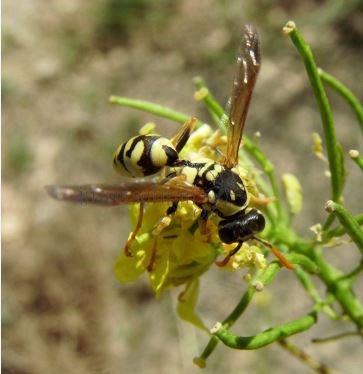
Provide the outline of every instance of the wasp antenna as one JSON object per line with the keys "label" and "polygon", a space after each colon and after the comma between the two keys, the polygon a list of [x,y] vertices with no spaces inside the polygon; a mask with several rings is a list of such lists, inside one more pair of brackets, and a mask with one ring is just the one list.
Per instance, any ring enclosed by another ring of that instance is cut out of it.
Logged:
{"label": "wasp antenna", "polygon": [[280,262],[283,266],[290,270],[292,270],[295,268],[293,264],[291,264],[281,252],[269,242],[263,239],[253,236],[252,239],[253,239],[260,242],[271,250],[271,251]]}

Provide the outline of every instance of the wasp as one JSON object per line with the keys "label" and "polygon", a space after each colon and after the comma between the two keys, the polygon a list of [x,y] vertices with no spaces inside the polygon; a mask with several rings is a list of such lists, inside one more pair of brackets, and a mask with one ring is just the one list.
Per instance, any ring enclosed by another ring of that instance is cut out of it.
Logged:
{"label": "wasp", "polygon": [[235,247],[218,265],[225,266],[229,260],[241,247],[244,242],[251,239],[257,240],[268,246],[287,268],[293,267],[274,246],[256,236],[265,228],[265,218],[259,210],[249,207],[249,195],[238,171],[239,151],[249,106],[261,64],[261,59],[258,34],[253,26],[246,25],[241,39],[240,52],[237,59],[237,67],[231,95],[227,107],[228,118],[227,143],[224,157],[221,163],[210,160],[183,160],[179,158],[179,153],[187,142],[196,122],[195,117],[188,120],[177,134],[171,140],[155,134],[135,136],[118,147],[113,159],[114,168],[120,173],[129,177],[142,177],[156,174],[165,169],[165,177],[158,181],[147,181],[125,182],[113,185],[107,184],[48,186],[47,190],[52,197],[58,200],[105,205],[116,205],[134,203],[140,203],[139,219],[136,227],[125,247],[125,253],[130,256],[129,247],[142,223],[144,204],[150,202],[172,202],[164,218],[153,233],[157,236],[167,224],[168,220],[177,209],[179,201],[191,201],[201,208],[200,221],[205,224],[211,214],[219,215],[218,232],[220,240],[227,244],[237,243]]}

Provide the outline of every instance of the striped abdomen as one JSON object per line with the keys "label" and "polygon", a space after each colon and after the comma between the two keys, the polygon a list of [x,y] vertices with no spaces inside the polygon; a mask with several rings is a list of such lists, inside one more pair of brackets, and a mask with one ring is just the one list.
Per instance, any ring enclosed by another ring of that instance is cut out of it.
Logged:
{"label": "striped abdomen", "polygon": [[164,166],[173,166],[176,160],[178,160],[178,153],[177,151],[169,139],[161,137],[157,135],[140,135],[132,138],[119,146],[114,156],[113,163],[115,168],[120,174],[133,177],[140,177],[154,174],[160,171]]}

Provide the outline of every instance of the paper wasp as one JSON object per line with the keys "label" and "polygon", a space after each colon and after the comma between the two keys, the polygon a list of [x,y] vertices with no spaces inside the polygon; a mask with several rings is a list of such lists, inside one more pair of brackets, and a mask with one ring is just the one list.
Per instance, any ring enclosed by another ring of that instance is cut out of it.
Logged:
{"label": "paper wasp", "polygon": [[[144,204],[150,202],[172,202],[166,213],[166,218],[176,212],[179,201],[191,200],[201,208],[200,220],[205,223],[211,213],[221,217],[218,226],[219,239],[226,244],[236,243],[236,247],[229,253],[225,259],[217,263],[222,266],[226,265],[230,257],[238,251],[244,242],[250,239],[258,240],[267,245],[286,267],[292,268],[291,264],[270,244],[256,237],[265,227],[265,218],[257,209],[249,207],[249,196],[237,169],[239,158],[239,150],[251,98],[260,67],[260,55],[258,35],[252,26],[246,24],[242,38],[240,53],[237,60],[237,70],[228,107],[229,114],[228,123],[227,144],[224,160],[221,164],[211,160],[181,160],[178,155],[188,140],[196,120],[191,118],[171,140],[155,135],[139,135],[123,143],[116,152],[113,161],[115,169],[126,176],[137,177],[152,175],[166,168],[165,179],[156,182],[152,181],[126,182],[113,185],[101,184],[73,186],[51,186],[47,188],[50,195],[58,200],[105,205],[116,205],[140,202],[139,220],[136,228],[128,243],[135,238],[137,230],[141,227]],[[166,224],[164,220],[155,230],[155,235],[160,233]],[[129,244],[124,251],[129,255]]]}

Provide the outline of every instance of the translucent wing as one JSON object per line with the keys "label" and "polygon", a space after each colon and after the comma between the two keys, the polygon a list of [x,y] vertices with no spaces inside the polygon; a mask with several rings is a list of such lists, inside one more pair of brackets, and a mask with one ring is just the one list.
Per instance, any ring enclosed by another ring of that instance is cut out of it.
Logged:
{"label": "translucent wing", "polygon": [[48,193],[57,200],[91,204],[111,206],[139,202],[185,201],[190,200],[199,203],[203,203],[207,201],[206,193],[201,189],[195,186],[180,180],[176,177],[162,182],[128,182],[116,184],[63,185],[58,186],[56,185],[46,187]]}
{"label": "translucent wing", "polygon": [[224,165],[229,168],[234,167],[238,162],[238,153],[249,106],[252,94],[260,67],[260,52],[258,34],[252,25],[246,25],[243,33],[240,52],[237,61],[237,69],[233,85],[232,93],[228,105],[229,109],[228,140]]}

